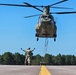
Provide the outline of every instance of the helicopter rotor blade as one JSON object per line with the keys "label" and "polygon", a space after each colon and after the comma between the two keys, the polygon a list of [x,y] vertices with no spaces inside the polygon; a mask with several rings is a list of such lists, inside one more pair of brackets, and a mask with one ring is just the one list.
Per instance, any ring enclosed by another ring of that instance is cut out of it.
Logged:
{"label": "helicopter rotor blade", "polygon": [[42,12],[43,12],[43,11],[35,6],[32,5],[26,2],[23,3],[25,4],[38,10]]}
{"label": "helicopter rotor blade", "polygon": [[11,6],[15,6],[26,7],[31,7],[26,5],[14,4],[4,4],[0,3],[0,5]]}
{"label": "helicopter rotor blade", "polygon": [[68,1],[69,0],[64,0],[57,2],[53,4],[49,5],[51,7],[58,4]]}
{"label": "helicopter rotor blade", "polygon": [[63,9],[73,9],[73,8],[61,7],[50,7],[52,8]]}
{"label": "helicopter rotor blade", "polygon": [[32,7],[42,12],[43,12],[43,11],[35,6],[32,5],[28,3],[25,2],[23,3],[28,5],[15,4],[4,4],[0,3],[0,5],[9,6],[14,6],[25,7]]}
{"label": "helicopter rotor blade", "polygon": [[72,11],[70,12],[53,12],[49,14],[75,14],[76,12],[76,11]]}
{"label": "helicopter rotor blade", "polygon": [[33,15],[24,17],[24,18],[28,18],[38,16],[42,14],[35,14],[37,15]]}

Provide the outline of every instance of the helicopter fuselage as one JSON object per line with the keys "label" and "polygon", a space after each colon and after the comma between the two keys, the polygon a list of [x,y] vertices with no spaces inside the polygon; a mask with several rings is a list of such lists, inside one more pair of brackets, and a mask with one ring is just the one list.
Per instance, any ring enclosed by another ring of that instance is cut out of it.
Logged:
{"label": "helicopter fuselage", "polygon": [[42,15],[39,17],[39,21],[36,26],[36,37],[47,38],[56,38],[56,33],[57,29],[56,24],[52,15]]}

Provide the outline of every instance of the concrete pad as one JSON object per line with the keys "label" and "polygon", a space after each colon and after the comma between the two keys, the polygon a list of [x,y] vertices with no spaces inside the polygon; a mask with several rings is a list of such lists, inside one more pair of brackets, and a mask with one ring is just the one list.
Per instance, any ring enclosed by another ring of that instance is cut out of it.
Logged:
{"label": "concrete pad", "polygon": [[38,75],[40,71],[40,69],[42,67],[38,66],[31,66],[19,65],[0,65],[0,75]]}
{"label": "concrete pad", "polygon": [[[21,65],[0,65],[0,75],[39,75],[41,70],[41,67],[43,66],[37,66],[33,65],[35,66],[29,65],[31,66]],[[49,71],[51,75],[76,75],[76,66],[46,66],[47,70]]]}

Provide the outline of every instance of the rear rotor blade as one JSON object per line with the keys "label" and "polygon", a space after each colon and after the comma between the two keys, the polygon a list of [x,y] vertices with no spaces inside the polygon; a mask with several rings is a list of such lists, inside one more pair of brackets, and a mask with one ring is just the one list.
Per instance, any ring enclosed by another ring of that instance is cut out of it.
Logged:
{"label": "rear rotor blade", "polygon": [[24,18],[28,18],[38,16],[42,14],[35,14],[37,15],[33,15],[24,17]]}
{"label": "rear rotor blade", "polygon": [[72,11],[70,12],[53,12],[49,14],[75,14],[76,12],[76,11]]}
{"label": "rear rotor blade", "polygon": [[38,10],[42,12],[43,12],[43,11],[35,6],[32,5],[28,3],[24,2],[24,4],[25,4]]}
{"label": "rear rotor blade", "polygon": [[53,4],[49,5],[50,7],[57,4],[61,4],[60,3],[68,1],[69,0],[64,0],[57,2]]}

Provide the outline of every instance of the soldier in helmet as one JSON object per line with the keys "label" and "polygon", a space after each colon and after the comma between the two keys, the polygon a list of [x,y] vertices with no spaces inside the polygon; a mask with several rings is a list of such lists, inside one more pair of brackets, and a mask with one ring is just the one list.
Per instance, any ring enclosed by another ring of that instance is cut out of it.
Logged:
{"label": "soldier in helmet", "polygon": [[31,64],[30,60],[31,61],[32,52],[36,49],[35,48],[32,50],[30,50],[30,46],[27,50],[23,50],[21,47],[21,50],[25,52],[25,65],[30,65]]}

